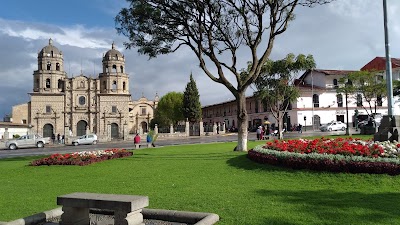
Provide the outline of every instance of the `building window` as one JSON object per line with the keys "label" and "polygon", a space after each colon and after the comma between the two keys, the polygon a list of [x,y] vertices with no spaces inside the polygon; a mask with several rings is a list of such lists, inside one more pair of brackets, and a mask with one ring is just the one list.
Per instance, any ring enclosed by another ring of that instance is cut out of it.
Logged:
{"label": "building window", "polygon": [[117,107],[116,106],[112,106],[112,113],[117,113]]}
{"label": "building window", "polygon": [[338,94],[337,97],[337,101],[338,107],[343,107],[343,95],[342,94]]}
{"label": "building window", "polygon": [[103,90],[107,89],[106,88],[106,81],[103,81]]}
{"label": "building window", "polygon": [[85,105],[86,103],[86,98],[84,96],[80,96],[79,99],[79,104],[81,105]]}
{"label": "building window", "polygon": [[39,88],[40,87],[39,82],[40,82],[39,79],[36,79],[35,86],[35,88]]}
{"label": "building window", "polygon": [[115,73],[117,72],[117,68],[116,65],[113,65],[112,68],[112,72],[116,72]]}
{"label": "building window", "polygon": [[47,113],[51,113],[51,106],[50,105],[46,105],[45,113],[46,112]]}
{"label": "building window", "polygon": [[123,82],[123,89],[125,92],[126,88],[126,84],[127,83]]}
{"label": "building window", "polygon": [[121,73],[124,73],[124,69],[123,66],[120,66]]}
{"label": "building window", "polygon": [[60,64],[58,63],[56,63],[56,70],[59,71],[60,71]]}
{"label": "building window", "polygon": [[25,119],[23,119],[22,122],[23,124],[27,124],[27,120]]}
{"label": "building window", "polygon": [[105,68],[105,72],[108,73],[109,71],[109,69],[108,64]]}
{"label": "building window", "polygon": [[114,92],[117,88],[117,82],[115,81],[113,81],[112,88],[112,89]]}
{"label": "building window", "polygon": [[333,82],[334,88],[338,88],[338,80],[337,79],[333,79]]}
{"label": "building window", "polygon": [[46,80],[46,88],[50,88],[51,87],[50,80],[48,77]]}
{"label": "building window", "polygon": [[51,62],[47,62],[47,70],[51,70]]}
{"label": "building window", "polygon": [[314,94],[313,97],[312,102],[313,100],[313,105],[316,109],[317,108],[319,107],[319,96],[316,94]]}
{"label": "building window", "polygon": [[141,115],[146,115],[147,114],[146,107],[142,107],[140,108],[141,112]]}
{"label": "building window", "polygon": [[362,105],[362,95],[361,94],[357,94],[357,96],[356,101],[357,99],[356,103],[358,107],[361,107]]}

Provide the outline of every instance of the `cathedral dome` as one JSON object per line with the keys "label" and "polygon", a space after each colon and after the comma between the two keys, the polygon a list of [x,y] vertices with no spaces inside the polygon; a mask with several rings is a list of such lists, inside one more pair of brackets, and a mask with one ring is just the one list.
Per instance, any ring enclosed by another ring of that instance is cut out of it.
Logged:
{"label": "cathedral dome", "polygon": [[106,59],[120,59],[124,58],[123,54],[119,52],[119,51],[115,49],[115,45],[113,41],[112,45],[112,49],[111,49],[108,51],[106,53],[104,57]]}
{"label": "cathedral dome", "polygon": [[[62,54],[57,47],[53,46],[53,41],[50,37],[49,42],[49,44],[47,46],[43,47],[39,54],[39,55],[46,56],[45,54],[51,54],[52,53],[53,55],[58,54],[56,55],[60,55]],[[49,56],[51,55],[47,55]]]}

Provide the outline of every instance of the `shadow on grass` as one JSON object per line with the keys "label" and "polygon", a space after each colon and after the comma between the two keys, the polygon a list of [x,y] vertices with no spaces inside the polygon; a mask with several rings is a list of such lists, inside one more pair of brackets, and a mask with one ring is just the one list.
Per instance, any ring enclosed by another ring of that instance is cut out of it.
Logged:
{"label": "shadow on grass", "polygon": [[[305,190],[293,191],[284,190],[280,191],[274,190],[258,190],[257,193],[263,196],[275,198],[285,204],[289,204],[296,208],[296,213],[302,215],[316,222],[313,224],[399,224],[400,220],[398,214],[398,209],[400,206],[400,193],[392,193],[388,192],[380,193],[340,192],[329,190],[325,190],[309,191]],[[292,221],[285,221],[285,218],[266,218],[264,224],[305,224],[303,223],[296,223]]]}
{"label": "shadow on grass", "polygon": [[157,154],[149,154],[145,153],[141,154],[136,154],[133,156],[135,159],[146,160],[162,159],[171,160],[226,160],[232,158],[232,153],[227,152],[225,153],[200,153],[192,154],[194,153],[182,154],[167,154],[163,155]]}
{"label": "shadow on grass", "polygon": [[39,156],[24,156],[18,157],[4,158],[0,159],[0,162],[13,161],[30,161],[41,158],[46,157],[42,155],[37,155]]}

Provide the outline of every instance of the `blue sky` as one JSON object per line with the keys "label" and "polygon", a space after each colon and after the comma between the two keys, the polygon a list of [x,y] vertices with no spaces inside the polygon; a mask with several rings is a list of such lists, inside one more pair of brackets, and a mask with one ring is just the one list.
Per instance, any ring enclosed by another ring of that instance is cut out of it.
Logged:
{"label": "blue sky", "polygon": [[[173,54],[156,58],[149,61],[147,57],[138,54],[135,49],[125,50],[122,43],[128,39],[117,34],[115,28],[114,18],[121,8],[128,5],[125,0],[60,0],[56,1],[44,0],[36,1],[26,0],[3,1],[0,10],[0,51],[3,56],[0,61],[0,96],[0,120],[11,111],[12,106],[28,102],[33,86],[32,75],[37,68],[37,53],[48,44],[48,39],[52,38],[56,47],[63,51],[65,70],[69,77],[78,76],[81,70],[85,76],[97,76],[101,69],[102,55],[111,48],[113,40],[126,59],[126,70],[130,77],[130,91],[134,100],[144,95],[152,100],[157,92],[161,96],[171,91],[183,91],[192,72],[199,90],[201,103],[207,105],[234,99],[231,93],[223,86],[212,81],[199,69],[197,60],[189,50],[182,49]],[[310,9],[306,8],[299,8],[296,13],[296,20],[290,24],[288,31],[277,38],[271,56],[272,60],[285,57],[288,53],[313,55],[319,69],[342,69],[357,70],[375,57],[384,55],[383,17],[381,0],[338,0],[331,4]],[[400,23],[399,18],[400,0],[388,0],[389,12],[389,27],[392,57],[400,58]],[[245,67],[248,60],[245,55],[240,57],[239,67]]]}

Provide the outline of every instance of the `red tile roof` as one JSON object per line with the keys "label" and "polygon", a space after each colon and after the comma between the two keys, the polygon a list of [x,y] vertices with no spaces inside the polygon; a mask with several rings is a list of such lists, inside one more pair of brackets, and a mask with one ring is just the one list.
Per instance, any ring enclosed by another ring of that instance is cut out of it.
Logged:
{"label": "red tile roof", "polygon": [[[375,57],[375,58],[362,67],[360,70],[375,70],[379,71],[386,70],[386,58],[384,57]],[[398,58],[391,58],[392,66],[392,68],[396,68],[400,67],[400,59]]]}

